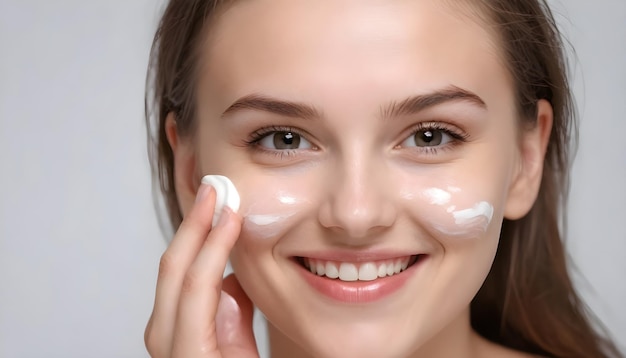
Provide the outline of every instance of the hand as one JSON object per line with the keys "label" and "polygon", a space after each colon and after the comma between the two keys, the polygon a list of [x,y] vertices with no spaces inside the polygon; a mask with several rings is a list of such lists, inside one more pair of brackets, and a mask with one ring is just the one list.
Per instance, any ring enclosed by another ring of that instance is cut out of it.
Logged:
{"label": "hand", "polygon": [[144,340],[149,354],[154,358],[246,358],[259,356],[252,329],[253,306],[234,276],[222,277],[230,252],[241,232],[242,218],[226,207],[217,225],[211,230],[211,224],[215,202],[215,191],[211,186],[201,185],[196,202],[181,224],[170,245],[161,258],[153,311],[146,328]]}

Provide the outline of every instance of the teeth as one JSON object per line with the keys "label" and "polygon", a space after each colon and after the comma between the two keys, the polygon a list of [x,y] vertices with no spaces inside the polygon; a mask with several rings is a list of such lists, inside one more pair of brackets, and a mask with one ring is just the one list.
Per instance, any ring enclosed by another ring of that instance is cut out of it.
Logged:
{"label": "teeth", "polygon": [[391,276],[394,275],[394,266],[392,261],[388,261],[386,264],[386,270],[387,276]]}
{"label": "teeth", "polygon": [[358,273],[358,279],[362,281],[370,281],[374,280],[379,277],[378,276],[378,271],[376,265],[373,263],[365,263],[360,266]]}
{"label": "teeth", "polygon": [[378,269],[378,277],[382,278],[383,277],[387,276],[387,271],[386,266],[385,264],[381,264]]}
{"label": "teeth", "polygon": [[336,279],[339,278],[339,271],[337,267],[334,263],[330,262],[327,262],[325,265],[325,275],[328,277],[332,279]]}
{"label": "teeth", "polygon": [[346,262],[339,262],[325,261],[305,258],[303,259],[304,265],[310,272],[319,276],[325,276],[332,279],[337,279],[348,282],[359,281],[370,281],[389,276],[392,276],[406,270],[412,257],[405,257],[391,260],[376,262],[364,262],[359,264]]}
{"label": "teeth", "polygon": [[319,261],[317,261],[316,264],[316,270],[317,275],[322,276],[325,274],[325,266],[323,262]]}
{"label": "teeth", "polygon": [[394,273],[400,273],[402,264],[401,263],[400,261],[396,261],[394,265]]}
{"label": "teeth", "polygon": [[406,269],[408,266],[409,261],[407,260],[402,260],[401,263],[401,271],[407,270]]}
{"label": "teeth", "polygon": [[341,263],[339,270],[339,279],[342,281],[357,281],[359,277],[358,271],[356,267],[356,265],[348,263]]}

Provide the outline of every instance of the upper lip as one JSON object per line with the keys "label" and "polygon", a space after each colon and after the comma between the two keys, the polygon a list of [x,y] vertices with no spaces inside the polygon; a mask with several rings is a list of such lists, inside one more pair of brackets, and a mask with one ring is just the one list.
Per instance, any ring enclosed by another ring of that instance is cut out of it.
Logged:
{"label": "upper lip", "polygon": [[326,261],[347,262],[352,262],[354,263],[367,262],[389,260],[424,254],[425,253],[417,251],[379,250],[374,251],[354,250],[347,251],[341,250],[330,250],[326,251],[319,251],[303,252],[293,255],[295,257],[299,257]]}

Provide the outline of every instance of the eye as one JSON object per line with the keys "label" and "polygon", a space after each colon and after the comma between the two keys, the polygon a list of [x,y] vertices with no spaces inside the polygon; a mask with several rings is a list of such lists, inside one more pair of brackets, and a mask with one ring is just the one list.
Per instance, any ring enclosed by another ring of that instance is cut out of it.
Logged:
{"label": "eye", "polygon": [[257,142],[259,146],[272,150],[284,150],[307,149],[311,149],[312,147],[311,143],[299,134],[291,131],[275,131],[266,134]]}
{"label": "eye", "polygon": [[455,139],[445,130],[433,128],[423,128],[425,129],[420,129],[415,132],[404,141],[401,145],[407,147],[436,147],[445,145],[449,143]]}

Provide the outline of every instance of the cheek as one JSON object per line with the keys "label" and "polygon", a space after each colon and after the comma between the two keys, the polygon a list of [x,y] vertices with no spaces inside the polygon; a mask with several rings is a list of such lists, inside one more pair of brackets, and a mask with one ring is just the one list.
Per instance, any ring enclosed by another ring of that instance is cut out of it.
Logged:
{"label": "cheek", "polygon": [[[494,207],[485,197],[467,190],[456,187],[440,188],[432,187],[423,190],[419,196],[425,202],[424,207],[432,207],[424,215],[427,217],[430,228],[445,237],[463,239],[469,239],[482,237],[488,229],[492,221],[494,212]],[[441,200],[443,198],[449,198],[447,201]]]}
{"label": "cheek", "polygon": [[[285,276],[284,266],[290,258],[280,253],[281,243],[287,238],[300,236],[295,233],[302,224],[318,213],[314,210],[318,206],[315,198],[319,198],[312,183],[308,183],[306,178],[297,175],[284,177],[279,175],[248,175],[233,179],[238,188],[241,198],[240,214],[243,218],[243,224],[240,236],[230,255],[231,264],[242,286],[264,312],[272,312],[275,300],[288,300],[288,292],[281,289],[290,279]],[[271,287],[275,290],[272,296],[267,295],[267,287]]]}
{"label": "cheek", "polygon": [[270,189],[264,186],[264,188],[248,196],[251,204],[242,211],[244,222],[241,235],[243,240],[266,241],[274,241],[285,234],[294,223],[300,217],[310,201],[305,194],[298,190]]}
{"label": "cheek", "polygon": [[497,183],[478,183],[469,178],[463,181],[447,179],[440,176],[422,176],[420,181],[408,177],[401,189],[401,196],[409,216],[420,222],[420,226],[438,241],[444,245],[448,244],[467,243],[494,237],[493,233],[499,232],[499,224],[502,213],[502,204],[504,200],[504,190],[499,190]]}
{"label": "cheek", "polygon": [[317,197],[314,192],[305,180],[290,178],[281,179],[275,176],[262,181],[257,177],[252,181],[241,181],[239,185],[242,202],[240,212],[244,221],[238,245],[249,245],[267,248],[276,244],[278,240],[305,218],[311,216],[314,205],[314,198]]}

